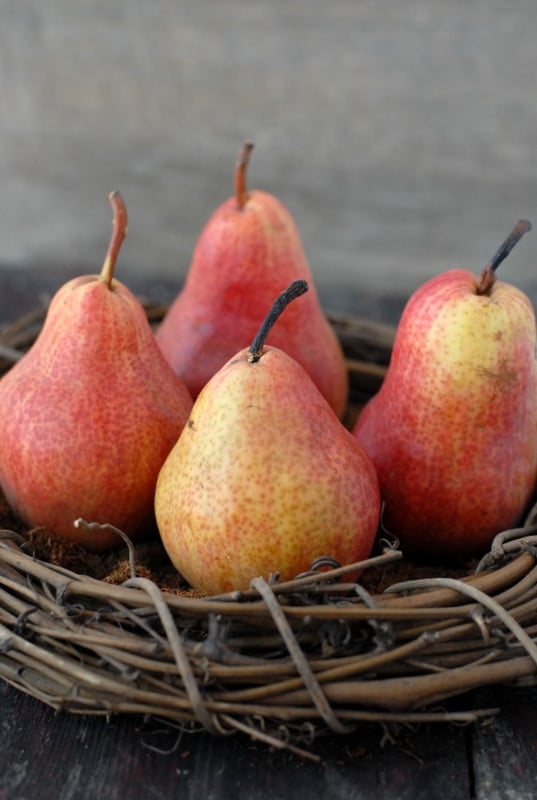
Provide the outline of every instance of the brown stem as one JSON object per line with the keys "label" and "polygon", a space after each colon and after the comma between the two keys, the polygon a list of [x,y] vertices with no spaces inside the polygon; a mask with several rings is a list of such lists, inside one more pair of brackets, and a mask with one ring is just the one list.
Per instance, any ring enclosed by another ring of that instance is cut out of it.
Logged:
{"label": "brown stem", "polygon": [[248,360],[251,364],[259,361],[263,353],[265,341],[269,332],[281,314],[291,301],[303,294],[308,290],[308,283],[304,280],[300,279],[294,281],[277,297],[269,311],[249,349]]}
{"label": "brown stem", "polygon": [[246,187],[246,174],[250,156],[250,155],[255,145],[251,142],[245,142],[243,145],[237,162],[235,174],[235,195],[239,209],[243,209],[248,198],[248,193]]}
{"label": "brown stem", "polygon": [[117,258],[122,244],[127,233],[127,229],[128,219],[126,206],[122,197],[119,191],[114,191],[109,194],[108,198],[113,210],[113,217],[112,232],[107,252],[100,275],[100,279],[106,283],[109,289],[111,287]]}
{"label": "brown stem", "polygon": [[490,290],[496,279],[495,273],[497,269],[524,235],[532,229],[531,223],[526,220],[519,220],[510,233],[498,249],[489,263],[483,270],[477,288],[477,295],[487,294]]}

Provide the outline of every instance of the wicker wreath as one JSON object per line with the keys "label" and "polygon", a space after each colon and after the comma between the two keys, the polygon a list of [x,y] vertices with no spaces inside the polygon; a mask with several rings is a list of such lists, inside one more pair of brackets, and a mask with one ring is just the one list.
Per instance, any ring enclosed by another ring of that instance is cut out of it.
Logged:
{"label": "wicker wreath", "polygon": [[[158,541],[126,546],[112,556],[92,556],[73,546],[62,545],[37,530],[25,530],[4,502],[0,534],[0,678],[58,710],[88,715],[139,714],[184,729],[226,734],[239,731],[264,742],[315,759],[308,747],[317,735],[332,732],[345,735],[362,723],[472,722],[496,713],[498,709],[450,710],[445,700],[485,685],[532,680],[537,671],[537,563],[537,505],[520,528],[499,534],[482,561],[446,569],[409,563],[390,539],[380,540],[371,558],[359,565],[363,570],[360,585],[346,580],[358,565],[340,566],[326,558],[312,565],[311,571],[291,581],[254,579],[249,590],[216,597],[199,597],[182,584]],[[394,335],[392,327],[340,315],[329,315],[347,357],[352,396],[347,421],[351,425],[359,405],[377,389],[386,371]],[[4,328],[0,335],[0,372],[5,372],[29,348],[41,327],[47,309],[40,308]],[[159,322],[165,309],[143,300],[149,322]]]}

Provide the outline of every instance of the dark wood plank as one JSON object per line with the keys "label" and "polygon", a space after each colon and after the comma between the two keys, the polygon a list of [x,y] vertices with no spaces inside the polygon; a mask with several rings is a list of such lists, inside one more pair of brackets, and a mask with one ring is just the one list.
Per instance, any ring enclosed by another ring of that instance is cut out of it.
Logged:
{"label": "dark wood plank", "polygon": [[492,719],[488,724],[477,727],[472,738],[472,763],[475,785],[475,796],[477,800],[533,800],[537,795],[537,713],[537,688],[514,689],[502,688],[492,688],[477,694],[476,701],[482,704],[494,705],[499,703],[502,708],[502,716]]}

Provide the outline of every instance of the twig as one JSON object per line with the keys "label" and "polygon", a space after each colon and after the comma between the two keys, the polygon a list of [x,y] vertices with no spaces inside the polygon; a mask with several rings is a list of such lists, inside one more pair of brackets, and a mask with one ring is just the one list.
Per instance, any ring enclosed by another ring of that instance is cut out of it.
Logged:
{"label": "twig", "polygon": [[456,579],[448,578],[434,578],[432,579],[421,579],[399,583],[389,587],[388,592],[408,591],[414,589],[423,589],[434,588],[439,586],[453,589],[481,604],[501,620],[525,649],[537,666],[537,647],[521,626],[516,621],[511,614],[492,598],[476,588]]}

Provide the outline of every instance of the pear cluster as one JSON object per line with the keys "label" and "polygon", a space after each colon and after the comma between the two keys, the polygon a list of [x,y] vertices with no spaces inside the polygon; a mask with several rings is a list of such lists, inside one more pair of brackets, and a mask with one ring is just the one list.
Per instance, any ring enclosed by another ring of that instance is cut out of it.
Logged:
{"label": "pear cluster", "polygon": [[28,527],[41,527],[53,534],[97,552],[122,544],[121,531],[135,541],[156,528],[172,561],[192,586],[211,594],[248,587],[253,577],[279,574],[285,581],[308,569],[316,559],[329,555],[342,564],[354,564],[370,556],[380,519],[380,492],[375,468],[362,446],[340,420],[347,406],[348,376],[341,345],[323,313],[296,227],[284,205],[267,193],[246,191],[245,176],[251,145],[244,146],[236,168],[235,195],[215,212],[200,236],[185,286],[155,333],[138,299],[114,277],[116,259],[127,228],[127,211],[119,193],[110,194],[114,217],[112,236],[101,274],[79,277],[62,286],[52,300],[42,330],[29,352],[0,380],[1,487],[9,504]]}
{"label": "pear cluster", "polygon": [[390,364],[380,390],[362,409],[352,431],[342,422],[348,399],[348,373],[340,343],[322,310],[297,228],[288,210],[271,194],[246,189],[246,172],[252,145],[244,145],[235,170],[235,194],[214,211],[198,238],[185,284],[155,332],[140,302],[114,275],[116,260],[127,229],[127,210],[119,192],[109,195],[114,213],[111,241],[100,273],[72,279],[55,293],[36,343],[0,381],[0,485],[11,508],[27,524],[99,552],[122,544],[122,533],[135,540],[157,531],[174,566],[193,587],[212,595],[247,588],[255,576],[293,578],[327,555],[343,565],[357,565],[371,554],[379,527],[398,538],[404,552],[416,557],[465,558],[488,548],[495,534],[519,524],[537,485],[537,400],[536,321],[531,301],[518,289],[496,279],[496,269],[530,225],[520,221],[479,277],[460,269],[447,271],[421,286],[408,301],[397,330]]}

